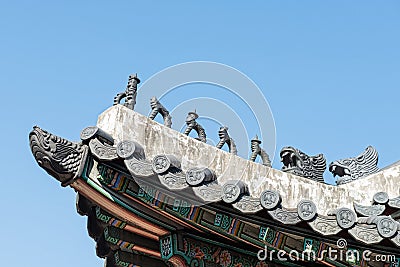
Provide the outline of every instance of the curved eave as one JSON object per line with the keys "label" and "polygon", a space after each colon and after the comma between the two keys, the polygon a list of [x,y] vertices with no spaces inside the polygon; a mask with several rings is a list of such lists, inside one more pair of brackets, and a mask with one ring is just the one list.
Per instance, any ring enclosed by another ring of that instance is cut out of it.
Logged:
{"label": "curved eave", "polygon": [[[80,143],[73,143],[61,138],[41,138],[52,135],[38,128],[31,133],[34,155],[38,163],[65,186],[69,185],[88,201],[79,203],[78,213],[88,216],[88,231],[97,243],[96,251],[99,256],[107,258],[107,266],[129,263],[142,260],[138,255],[143,255],[163,265],[167,262],[184,266],[192,261],[183,251],[183,240],[201,240],[210,246],[217,244],[235,253],[254,257],[254,253],[265,246],[276,249],[303,251],[306,244],[310,242],[319,249],[324,246],[334,247],[338,238],[346,238],[350,245],[362,251],[369,249],[376,253],[392,252],[397,254],[400,246],[400,225],[397,229],[400,210],[400,193],[398,185],[400,181],[400,166],[396,165],[353,183],[340,186],[331,186],[269,168],[260,164],[254,163],[210,146],[165,127],[133,111],[120,106],[114,106],[100,115],[98,126],[105,137],[114,138],[109,144],[99,137],[93,136]],[[121,228],[123,235],[130,233],[147,240],[147,247],[128,239],[106,236],[107,232]],[[197,184],[189,180],[187,175],[190,168],[207,166],[206,179]],[[268,209],[263,203],[262,193],[270,189],[280,195],[282,202]],[[46,142],[59,142],[64,158],[53,157]],[[151,160],[160,156],[170,161],[170,166],[159,172]],[[354,214],[353,224],[347,226],[339,224],[342,208],[350,215]],[[132,155],[117,153],[118,144],[124,143],[136,147]],[[381,220],[395,224],[391,233],[379,226]],[[312,206],[310,218],[305,218],[300,203]],[[113,220],[103,221],[96,217],[99,210],[103,210]],[[165,251],[166,241],[174,253],[167,255]],[[204,155],[215,155],[210,163]],[[227,185],[237,190],[238,194],[226,189]],[[317,263],[327,265],[332,264],[322,260]],[[109,178],[106,170],[113,174]],[[245,244],[247,249],[241,249]]]}
{"label": "curved eave", "polygon": [[[380,191],[385,192],[392,198],[400,197],[400,174],[400,165],[396,165],[378,172],[367,177],[339,186],[324,184],[252,162],[199,141],[164,126],[140,114],[121,105],[117,105],[109,108],[99,116],[97,126],[114,137],[116,143],[123,140],[133,140],[143,146],[146,153],[146,158],[151,159],[160,154],[172,154],[180,160],[182,169],[186,170],[196,166],[206,166],[214,171],[221,185],[232,179],[239,179],[248,185],[250,196],[257,198],[266,190],[276,190],[282,195],[282,206],[289,208],[296,208],[298,203],[304,198],[315,202],[319,214],[327,216],[330,211],[341,207],[353,208],[353,203],[364,205],[369,205],[375,193]],[[210,162],[210,158],[204,155],[212,155],[214,159]]]}

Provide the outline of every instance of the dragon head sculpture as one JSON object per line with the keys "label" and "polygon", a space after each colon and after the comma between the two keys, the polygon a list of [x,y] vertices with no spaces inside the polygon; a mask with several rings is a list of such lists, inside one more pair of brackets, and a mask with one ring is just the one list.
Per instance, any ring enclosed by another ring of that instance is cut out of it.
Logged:
{"label": "dragon head sculpture", "polygon": [[281,161],[283,164],[282,171],[292,173],[299,176],[303,177],[320,182],[324,182],[323,175],[326,168],[326,160],[322,153],[315,156],[309,156],[298,149],[291,147],[284,147],[280,153]]}
{"label": "dragon head sculpture", "polygon": [[29,135],[30,146],[34,157],[38,164],[49,174],[54,177],[65,186],[71,183],[74,179],[80,175],[84,165],[83,163],[86,158],[88,147],[79,143],[73,143],[67,140],[52,134],[36,126],[35,126]]}
{"label": "dragon head sculpture", "polygon": [[334,176],[334,178],[337,174],[340,178],[336,182],[338,185],[347,183],[369,175],[378,171],[379,170],[377,166],[378,160],[378,154],[375,148],[368,146],[363,153],[356,157],[345,159],[337,160],[329,164],[329,170]]}

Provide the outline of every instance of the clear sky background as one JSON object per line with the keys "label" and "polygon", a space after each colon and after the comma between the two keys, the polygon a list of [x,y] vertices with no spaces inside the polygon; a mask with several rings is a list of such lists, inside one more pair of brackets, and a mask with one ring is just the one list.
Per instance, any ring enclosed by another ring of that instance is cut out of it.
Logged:
{"label": "clear sky background", "polygon": [[[35,124],[56,134],[71,140],[78,140],[80,131],[87,126],[95,124],[98,114],[110,106],[116,93],[124,90],[128,75],[136,71],[143,81],[162,69],[178,63],[197,60],[215,61],[229,65],[245,73],[261,88],[269,103],[275,119],[277,135],[277,150],[286,145],[296,146],[309,154],[324,153],[328,161],[357,155],[368,145],[375,146],[380,155],[379,168],[400,160],[399,124],[400,106],[400,1],[298,1],[256,1],[245,3],[230,1],[191,3],[163,1],[148,3],[133,1],[3,1],[0,5],[0,70],[2,139],[1,154],[1,209],[0,246],[2,266],[62,267],[67,266],[102,266],[103,260],[96,258],[94,241],[89,238],[86,229],[86,218],[78,215],[75,209],[75,194],[71,188],[61,188],[59,183],[44,172],[33,159],[28,145],[28,133]],[[275,157],[274,168],[280,168],[279,160]],[[326,171],[325,175],[332,183],[331,174]]]}

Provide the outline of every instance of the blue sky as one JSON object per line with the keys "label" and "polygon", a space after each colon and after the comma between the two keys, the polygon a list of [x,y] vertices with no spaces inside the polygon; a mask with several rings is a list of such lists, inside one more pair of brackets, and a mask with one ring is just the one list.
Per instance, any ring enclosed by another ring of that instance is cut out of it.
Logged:
{"label": "blue sky", "polygon": [[[356,155],[369,145],[375,146],[380,154],[379,168],[399,160],[400,70],[400,3],[396,1],[305,1],[255,1],[251,3],[201,1],[203,3],[115,1],[3,1],[0,6],[0,69],[2,134],[2,221],[0,235],[3,239],[0,248],[4,255],[2,262],[4,266],[92,266],[102,266],[102,261],[95,256],[95,244],[86,233],[86,218],[78,216],[75,209],[75,193],[70,188],[61,188],[59,184],[38,167],[29,150],[28,134],[34,124],[71,140],[78,140],[80,131],[86,126],[95,124],[98,114],[111,105],[115,94],[124,89],[128,75],[136,71],[143,81],[162,69],[179,63],[197,60],[214,61],[229,65],[248,75],[262,90],[270,105],[276,123],[277,149],[291,144],[309,154],[324,153],[328,161]],[[281,168],[276,157],[274,167]],[[327,171],[325,177],[332,177]]]}

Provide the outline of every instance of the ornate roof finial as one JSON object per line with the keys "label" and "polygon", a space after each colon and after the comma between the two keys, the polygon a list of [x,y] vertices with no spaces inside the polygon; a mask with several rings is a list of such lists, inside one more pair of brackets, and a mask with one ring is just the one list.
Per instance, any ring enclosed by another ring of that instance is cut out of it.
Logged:
{"label": "ornate roof finial", "polygon": [[377,166],[378,160],[378,153],[376,149],[372,146],[368,146],[365,151],[356,157],[345,159],[337,160],[329,164],[329,170],[334,176],[338,175],[339,177],[336,183],[339,185],[347,183],[367,176],[380,170]]}
{"label": "ornate roof finial", "polygon": [[221,128],[220,126],[219,134],[220,140],[216,147],[220,149],[222,148],[222,147],[225,143],[227,144],[229,148],[229,152],[234,154],[237,155],[237,151],[235,143],[233,139],[229,136],[228,131],[228,127],[226,126],[222,126]]}
{"label": "ornate roof finial", "polygon": [[133,75],[134,74],[131,74],[128,79],[128,83],[125,92],[119,93],[118,93],[114,99],[114,105],[120,104],[121,100],[125,97],[125,102],[123,105],[128,108],[134,110],[134,107],[136,103],[137,90],[137,86],[140,82],[140,80],[137,76],[137,74]]}
{"label": "ornate roof finial", "polygon": [[282,148],[280,155],[281,161],[283,164],[282,171],[290,173],[313,180],[319,182],[324,183],[323,174],[326,168],[326,160],[323,154],[319,154],[314,156],[310,156],[306,154],[300,150],[291,146]]}
{"label": "ornate roof finial", "polygon": [[198,136],[196,139],[205,143],[206,143],[206,134],[204,129],[200,124],[196,122],[196,119],[199,117],[195,109],[194,112],[188,112],[188,114],[186,118],[186,122],[187,126],[184,132],[185,135],[189,135],[189,134],[193,129],[197,132]]}
{"label": "ornate roof finial", "polygon": [[258,139],[258,135],[256,135],[251,141],[251,149],[252,153],[250,159],[250,160],[254,162],[256,159],[258,155],[260,155],[263,162],[263,165],[270,167],[272,166],[270,161],[269,156],[264,149],[261,148],[260,145],[262,142]]}
{"label": "ornate roof finial", "polygon": [[152,111],[149,117],[151,120],[155,120],[154,119],[159,112],[162,116],[164,121],[164,125],[170,128],[171,128],[172,122],[172,118],[170,115],[168,110],[159,102],[155,96],[153,96],[150,100],[150,105],[152,109]]}

